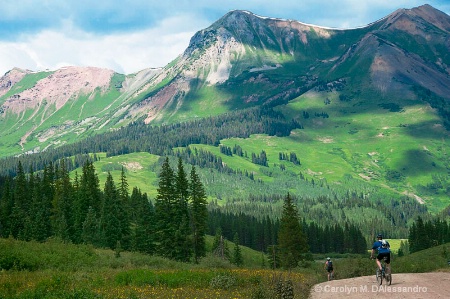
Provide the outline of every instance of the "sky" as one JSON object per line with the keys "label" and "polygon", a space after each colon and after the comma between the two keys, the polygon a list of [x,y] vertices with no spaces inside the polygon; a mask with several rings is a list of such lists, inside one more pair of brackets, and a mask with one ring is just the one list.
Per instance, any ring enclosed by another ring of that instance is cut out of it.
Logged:
{"label": "sky", "polygon": [[363,26],[382,18],[400,8],[412,8],[426,3],[450,15],[450,0],[288,0],[156,0],[13,0],[0,0],[0,76],[15,67],[36,71],[55,70],[64,66],[91,66],[107,68],[123,74],[130,74],[148,68],[162,67],[174,59],[186,49],[192,36],[198,31],[208,27],[228,12],[235,9],[246,10],[261,16],[293,20],[316,25],[343,29]]}

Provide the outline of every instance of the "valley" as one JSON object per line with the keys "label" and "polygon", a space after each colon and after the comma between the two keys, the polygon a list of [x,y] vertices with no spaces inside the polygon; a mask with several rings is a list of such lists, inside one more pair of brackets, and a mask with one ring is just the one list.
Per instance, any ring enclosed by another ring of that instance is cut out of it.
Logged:
{"label": "valley", "polygon": [[[404,287],[421,278],[431,290],[435,277],[448,281],[450,194],[450,16],[427,4],[409,9],[400,9],[366,26],[343,30],[305,24],[299,21],[261,17],[248,11],[233,10],[193,35],[186,50],[162,68],[146,68],[129,75],[93,66],[72,66],[38,72],[14,68],[0,78],[0,278],[0,297],[10,298],[203,298],[268,298],[288,291],[290,298],[315,298],[314,287],[326,287],[322,261],[328,256],[334,258],[339,280],[331,282],[333,286],[365,284],[370,288],[374,263],[366,252],[379,232],[392,241],[396,283]],[[437,290],[436,297],[447,295],[446,291]]]}

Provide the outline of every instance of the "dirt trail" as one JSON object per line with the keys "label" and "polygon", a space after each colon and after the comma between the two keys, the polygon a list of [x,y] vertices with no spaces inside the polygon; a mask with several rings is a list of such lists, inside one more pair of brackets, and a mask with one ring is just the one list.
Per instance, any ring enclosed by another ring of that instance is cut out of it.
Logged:
{"label": "dirt trail", "polygon": [[336,280],[330,282],[326,282],[315,285],[311,290],[311,299],[342,298],[348,298],[352,299],[361,298],[387,298],[391,299],[395,298],[412,299],[425,298],[429,299],[444,298],[450,298],[450,272],[434,272],[432,273],[419,273],[393,274],[392,282],[391,286],[384,285],[378,286],[376,282],[375,275],[348,279]]}

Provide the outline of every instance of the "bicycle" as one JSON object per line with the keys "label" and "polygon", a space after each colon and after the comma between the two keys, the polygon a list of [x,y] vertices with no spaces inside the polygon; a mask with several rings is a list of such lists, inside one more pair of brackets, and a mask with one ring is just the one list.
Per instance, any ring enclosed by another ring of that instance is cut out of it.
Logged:
{"label": "bicycle", "polygon": [[328,270],[327,273],[327,277],[329,273],[329,280],[327,281],[331,281],[334,280],[334,271],[332,271],[328,273]]}
{"label": "bicycle", "polygon": [[381,286],[384,278],[386,282],[389,285],[391,285],[392,281],[392,276],[391,271],[387,275],[386,270],[386,263],[387,257],[383,257],[383,259],[381,262],[382,268],[381,272],[380,270],[377,266],[376,273],[376,279],[378,284]]}

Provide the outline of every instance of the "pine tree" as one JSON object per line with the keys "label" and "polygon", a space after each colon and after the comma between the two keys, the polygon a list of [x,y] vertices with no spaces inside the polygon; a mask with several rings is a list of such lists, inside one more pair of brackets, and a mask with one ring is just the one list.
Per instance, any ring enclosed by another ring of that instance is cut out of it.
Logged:
{"label": "pine tree", "polygon": [[30,208],[31,239],[33,239],[42,242],[44,241],[51,235],[49,219],[50,213],[50,208],[46,205],[45,200],[43,196],[43,191],[44,185],[42,180],[38,175],[34,176],[30,173],[30,181],[33,176],[34,183],[29,184],[33,186],[32,196],[32,200]]}
{"label": "pine tree", "polygon": [[301,227],[297,209],[290,195],[288,194],[284,202],[282,214],[280,222],[280,227],[278,237],[278,242],[280,249],[280,255],[282,266],[286,268],[292,268],[297,266],[300,261],[305,259],[305,256],[308,252],[308,244]]}
{"label": "pine tree", "polygon": [[83,170],[83,175],[82,173],[80,187],[87,197],[88,202],[88,206],[93,207],[97,214],[100,214],[102,207],[101,189],[100,188],[99,180],[92,161],[88,161],[85,166]]}
{"label": "pine tree", "polygon": [[118,189],[119,211],[118,217],[121,225],[121,245],[122,249],[127,250],[130,248],[130,233],[131,235],[130,228],[130,198],[128,189],[129,185],[126,177],[124,168],[122,167],[120,179],[120,183]]}
{"label": "pine tree", "polygon": [[0,237],[6,238],[9,237],[12,232],[11,221],[12,217],[12,213],[14,205],[13,188],[12,183],[12,179],[8,176],[5,181],[4,184],[0,200]]}
{"label": "pine tree", "polygon": [[87,215],[84,222],[83,221],[81,237],[82,238],[82,242],[86,244],[91,244],[97,246],[101,246],[98,241],[99,241],[99,226],[98,221],[96,217],[96,214],[92,207],[89,207],[88,210]]}
{"label": "pine tree", "polygon": [[14,185],[14,203],[13,208],[11,214],[11,224],[10,222],[11,234],[16,238],[23,239],[25,224],[27,217],[28,205],[30,201],[29,195],[29,191],[27,187],[27,181],[25,173],[22,165],[20,160],[17,167],[17,174],[15,178]]}
{"label": "pine tree", "polygon": [[90,206],[95,213],[97,218],[99,218],[101,214],[102,202],[100,186],[98,177],[95,171],[95,167],[91,161],[87,161],[83,166],[78,189],[75,198],[74,207],[75,211],[74,215],[75,221],[75,226],[76,242],[81,242],[81,233],[83,229],[83,224],[87,216],[88,210]]}
{"label": "pine tree", "polygon": [[39,240],[43,240],[53,235],[52,227],[51,223],[52,209],[52,205],[53,199],[55,192],[55,176],[53,163],[50,163],[44,167],[41,184],[40,190],[41,204],[41,211],[42,215],[39,216],[40,220],[40,225],[44,231],[46,230],[45,236],[43,235],[36,238]]}
{"label": "pine tree", "polygon": [[156,242],[158,245],[158,253],[162,256],[173,259],[176,255],[173,245],[173,241],[179,224],[176,221],[178,215],[176,209],[178,205],[178,201],[176,197],[175,178],[174,172],[170,166],[168,157],[167,156],[163,163],[159,176],[160,177],[155,204],[156,224]]}
{"label": "pine tree", "polygon": [[208,215],[207,206],[206,196],[204,188],[197,174],[194,165],[191,170],[190,177],[190,212],[191,224],[193,236],[193,255],[195,263],[198,263],[199,258],[206,256],[206,251],[205,236],[207,228],[207,219]]}
{"label": "pine tree", "polygon": [[232,263],[239,267],[243,265],[243,259],[241,250],[239,244],[239,238],[238,233],[235,233],[233,243],[234,241],[233,255],[232,259]]}
{"label": "pine tree", "polygon": [[131,242],[132,250],[150,254],[153,254],[155,250],[154,239],[154,226],[155,212],[152,203],[148,199],[146,193],[142,194],[140,190],[136,187],[134,187],[130,199],[132,208],[131,213],[131,221],[132,225],[131,236]]}
{"label": "pine tree", "polygon": [[121,223],[120,222],[119,216],[121,213],[119,204],[118,193],[111,174],[109,171],[107,177],[105,184],[104,191],[104,196],[102,213],[101,222],[101,230],[105,240],[104,246],[114,249],[118,241],[120,241],[122,237]]}
{"label": "pine tree", "polygon": [[30,168],[28,175],[27,185],[27,189],[30,194],[29,194],[28,198],[29,202],[27,204],[26,218],[24,220],[24,228],[21,235],[22,240],[30,241],[35,238],[33,236],[37,229],[35,225],[34,217],[38,211],[39,206],[34,203],[40,199],[35,191],[35,187],[39,188],[39,184],[36,181],[35,175],[32,168]]}
{"label": "pine tree", "polygon": [[420,241],[418,237],[417,231],[416,224],[417,223],[413,222],[409,230],[408,241],[410,249],[410,252],[413,253],[417,251],[419,250],[417,249],[419,245],[418,244]]}
{"label": "pine tree", "polygon": [[185,172],[181,157],[179,157],[178,160],[178,164],[176,178],[175,177],[176,183],[176,195],[178,198],[180,206],[181,204],[182,209],[180,209],[180,214],[186,213],[187,215],[187,203],[189,195],[189,181],[188,181],[186,172]]}
{"label": "pine tree", "polygon": [[52,224],[54,235],[62,240],[67,241],[71,241],[73,228],[72,221],[73,193],[72,186],[68,172],[64,161],[62,161],[58,169],[57,173],[57,177],[55,185],[55,192],[52,203]]}
{"label": "pine tree", "polygon": [[192,246],[191,231],[189,223],[188,201],[189,193],[189,184],[186,173],[181,158],[179,158],[177,171],[175,179],[175,189],[177,201],[175,208],[175,215],[174,224],[176,228],[175,236],[173,244],[175,252],[174,259],[185,262],[189,261],[192,254]]}
{"label": "pine tree", "polygon": [[431,246],[430,237],[430,233],[432,232],[427,231],[426,225],[424,224],[423,219],[419,216],[417,220],[412,226],[410,229],[409,241],[410,247],[410,251],[411,253],[419,251],[425,249],[429,248]]}

